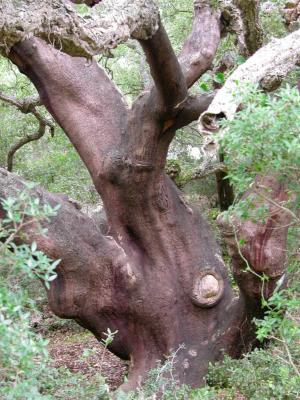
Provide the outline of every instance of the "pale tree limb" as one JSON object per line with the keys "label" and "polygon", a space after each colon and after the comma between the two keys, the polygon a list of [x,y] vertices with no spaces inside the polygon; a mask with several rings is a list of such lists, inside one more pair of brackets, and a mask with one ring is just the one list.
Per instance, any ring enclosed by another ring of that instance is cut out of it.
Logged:
{"label": "pale tree limb", "polygon": [[300,30],[298,30],[281,39],[275,39],[260,49],[242,65],[237,68],[234,72],[227,80],[224,86],[218,92],[207,110],[200,116],[199,123],[200,130],[210,132],[218,129],[218,118],[226,117],[227,119],[232,120],[240,104],[241,100],[240,91],[244,84],[253,84],[282,80],[294,67],[299,60],[300,56]]}
{"label": "pale tree limb", "polygon": [[20,111],[25,114],[31,113],[36,118],[39,123],[39,129],[35,132],[31,134],[27,134],[11,146],[8,152],[7,157],[7,170],[12,172],[13,166],[13,159],[16,152],[22,147],[29,142],[38,140],[45,134],[47,126],[48,127],[52,136],[54,135],[55,125],[53,121],[43,116],[41,112],[36,108],[41,105],[41,99],[37,96],[33,96],[27,97],[23,99],[17,99],[16,97],[0,92],[0,100],[9,104],[16,107]]}
{"label": "pale tree limb", "polygon": [[[113,48],[131,38],[146,39],[152,36],[158,28],[159,15],[157,6],[154,1],[147,0],[120,0],[111,2],[109,15],[101,16],[95,10],[87,17],[83,17],[77,14],[71,3],[65,0],[53,0],[46,2],[38,2],[31,0],[21,0],[17,2],[12,2],[0,0],[0,48],[2,52],[8,54],[11,48],[17,43],[34,36],[42,38],[70,55],[77,56],[91,57]],[[95,2],[86,2],[91,4]]]}
{"label": "pale tree limb", "polygon": [[[281,39],[275,39],[265,46],[261,48],[243,64],[237,68],[227,80],[225,84],[217,93],[209,107],[199,118],[199,130],[203,133],[209,133],[204,138],[204,144],[202,150],[205,155],[218,161],[218,146],[210,134],[211,132],[218,131],[220,127],[219,120],[226,117],[229,121],[233,119],[242,101],[242,91],[245,85],[260,83],[263,88],[274,89],[282,80],[294,67],[300,58],[300,29]],[[221,135],[227,135],[224,130]]]}
{"label": "pale tree limb", "polygon": [[221,172],[225,172],[227,171],[227,167],[226,166],[223,162],[218,162],[220,163],[213,163],[206,166],[206,168],[202,168],[195,171],[191,177],[191,180],[198,180],[203,179],[211,175]]}

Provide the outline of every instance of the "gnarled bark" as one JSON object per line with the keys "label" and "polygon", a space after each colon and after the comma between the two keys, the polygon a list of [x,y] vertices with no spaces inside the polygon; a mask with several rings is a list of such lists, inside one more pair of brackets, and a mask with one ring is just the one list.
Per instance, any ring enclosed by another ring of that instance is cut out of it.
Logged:
{"label": "gnarled bark", "polygon": [[146,39],[154,34],[158,27],[158,10],[155,2],[148,0],[119,0],[111,3],[111,10],[108,16],[101,17],[95,12],[85,18],[77,14],[68,0],[53,0],[45,2],[38,2],[34,0],[21,0],[13,2],[2,0],[0,4],[0,50],[8,54],[14,44],[32,37],[40,37],[50,42],[58,48],[74,56],[84,56],[89,58],[106,50],[114,48],[119,44],[124,42],[131,37],[138,39]]}
{"label": "gnarled bark", "polygon": [[[57,270],[58,278],[52,282],[48,295],[51,308],[58,315],[74,319],[91,331],[100,339],[107,328],[119,331],[110,347],[115,354],[131,361],[127,389],[135,386],[140,377],[145,377],[149,369],[184,343],[186,347],[179,352],[173,372],[182,383],[198,386],[205,375],[209,362],[220,358],[225,351],[236,358],[249,349],[255,340],[255,329],[251,322],[253,317],[261,314],[260,299],[252,296],[245,281],[250,279],[248,275],[241,276],[239,298],[234,298],[225,265],[208,226],[199,213],[185,202],[181,194],[164,172],[165,161],[169,145],[179,127],[195,119],[210,101],[209,96],[202,99],[189,96],[187,89],[210,64],[220,33],[214,32],[214,41],[195,44],[191,39],[201,32],[202,17],[213,23],[213,30],[219,29],[216,15],[209,10],[206,3],[197,1],[195,24],[191,35],[183,49],[180,66],[162,26],[147,40],[140,38],[149,63],[154,82],[154,88],[141,94],[130,110],[126,106],[119,92],[95,61],[89,64],[83,58],[74,58],[57,50],[39,38],[25,40],[12,48],[9,57],[36,86],[42,102],[67,134],[91,174],[95,186],[102,198],[107,218],[107,229],[101,232],[100,225],[77,210],[66,199],[49,194],[39,188],[35,192],[43,201],[60,203],[61,207],[56,217],[49,223],[47,237],[38,235],[32,227],[26,231],[28,240],[35,238],[40,249],[50,256],[62,260]],[[0,197],[13,195],[15,186],[23,185],[16,176],[0,170]],[[197,53],[202,54],[203,61],[189,65],[188,58]],[[264,246],[259,238],[249,237],[254,244],[263,252]],[[250,280],[260,284],[259,278],[255,276]]]}

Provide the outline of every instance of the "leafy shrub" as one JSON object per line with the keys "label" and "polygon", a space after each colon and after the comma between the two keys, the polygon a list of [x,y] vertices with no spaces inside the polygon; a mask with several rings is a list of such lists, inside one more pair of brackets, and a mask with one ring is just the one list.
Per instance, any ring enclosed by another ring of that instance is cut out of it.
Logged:
{"label": "leafy shrub", "polygon": [[275,174],[286,182],[290,191],[299,196],[300,162],[300,137],[299,133],[300,117],[300,95],[297,89],[288,86],[274,95],[271,95],[258,91],[256,87],[242,88],[247,91],[242,96],[242,102],[248,106],[238,113],[236,120],[223,122],[223,127],[226,131],[224,137],[220,139],[220,143],[225,153],[225,161],[228,167],[228,175],[237,192],[241,194],[247,190],[257,175],[268,173]]}
{"label": "leafy shrub", "polygon": [[47,349],[48,341],[32,332],[30,325],[31,313],[35,312],[35,302],[29,297],[21,278],[27,279],[38,278],[42,280],[47,289],[51,280],[56,278],[55,269],[59,262],[50,260],[47,256],[38,250],[35,241],[30,245],[18,245],[14,243],[15,236],[22,234],[23,226],[31,224],[40,225],[41,233],[47,233],[42,228],[41,224],[43,220],[50,218],[56,214],[58,207],[53,208],[48,205],[42,205],[38,198],[32,198],[29,193],[30,186],[26,189],[18,193],[16,198],[1,199],[1,206],[7,216],[0,221],[0,314],[0,398],[8,400],[18,400],[75,399],[103,399],[108,398],[108,388],[101,376],[97,375],[89,381],[78,374],[72,374],[65,368],[55,370],[49,366],[50,360]]}
{"label": "leafy shrub", "polygon": [[275,355],[277,350],[271,348],[267,350],[261,350],[257,349],[247,355],[241,360],[234,360],[226,355],[223,362],[211,366],[208,376],[208,383],[216,388],[223,389],[228,389],[230,391],[224,390],[224,398],[232,398],[232,393],[239,393],[245,396],[246,399],[257,400],[295,400],[299,398],[300,394],[300,377],[294,373],[293,367]]}
{"label": "leafy shrub", "polygon": [[298,213],[300,202],[299,182],[300,178],[300,143],[299,126],[300,96],[298,91],[287,86],[274,95],[265,94],[254,87],[245,88],[242,98],[244,106],[234,121],[225,121],[222,126],[226,131],[224,137],[219,139],[228,169],[228,175],[237,193],[237,200],[227,214],[233,213],[242,219],[263,220],[268,207],[256,208],[251,199],[239,201],[241,195],[251,187],[256,176],[270,174],[285,182],[289,197],[283,206],[288,209],[292,218],[289,234],[287,250],[290,280],[287,289],[280,291],[276,290],[268,301],[262,298],[262,305],[265,309],[264,319],[256,320],[257,330],[257,338],[262,341],[273,341],[269,348],[257,349],[240,360],[233,360],[225,355],[224,361],[211,366],[208,376],[208,384],[223,391],[224,398],[234,399],[235,393],[241,393],[246,399],[257,400],[284,399],[297,400],[300,395],[300,336],[299,313],[300,304],[299,287],[299,222]]}

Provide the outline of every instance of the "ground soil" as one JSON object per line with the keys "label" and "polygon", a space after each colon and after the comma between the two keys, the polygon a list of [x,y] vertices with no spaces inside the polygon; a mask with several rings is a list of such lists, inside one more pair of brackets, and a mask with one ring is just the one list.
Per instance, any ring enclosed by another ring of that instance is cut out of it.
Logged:
{"label": "ground soil", "polygon": [[87,379],[98,373],[105,377],[107,383],[112,391],[123,383],[127,368],[126,364],[107,350],[88,332],[75,332],[71,330],[58,330],[50,333],[47,337],[49,341],[48,349],[52,360],[52,366],[56,368],[63,367],[67,367],[71,372],[83,374]]}

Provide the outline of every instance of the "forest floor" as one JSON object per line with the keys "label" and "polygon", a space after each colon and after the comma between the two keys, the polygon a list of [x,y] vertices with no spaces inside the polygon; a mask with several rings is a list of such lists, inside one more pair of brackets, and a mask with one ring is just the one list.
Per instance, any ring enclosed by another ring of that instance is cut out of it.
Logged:
{"label": "forest floor", "polygon": [[123,383],[127,368],[126,363],[104,348],[94,337],[91,333],[85,331],[81,332],[76,332],[64,329],[54,331],[47,335],[49,341],[48,348],[52,360],[52,367],[56,368],[63,367],[68,368],[71,372],[83,374],[87,379],[91,378],[97,373],[101,374],[105,379],[111,390],[115,389]]}
{"label": "forest floor", "polygon": [[48,349],[51,360],[51,366],[57,369],[61,367],[66,368],[72,373],[82,375],[91,382],[94,375],[102,375],[112,391],[123,383],[128,368],[127,363],[121,360],[106,349],[96,339],[90,332],[82,328],[75,322],[71,320],[61,319],[55,316],[50,310],[44,298],[43,292],[40,292],[42,302],[39,307],[39,312],[32,315],[31,320],[31,325],[35,332],[41,335],[44,339],[48,340]]}
{"label": "forest floor", "polygon": [[[111,390],[115,389],[123,383],[127,370],[127,364],[107,350],[96,340],[92,334],[86,331],[79,332],[75,332],[71,329],[65,328],[61,330],[56,330],[47,335],[49,342],[48,347],[50,355],[52,359],[52,367],[56,368],[63,367],[68,368],[71,372],[83,374],[89,380],[97,373],[101,374],[105,379]],[[245,397],[238,393],[236,393],[234,400],[246,400]],[[221,400],[224,398],[221,392],[217,400]]]}
{"label": "forest floor", "polygon": [[[71,373],[83,375],[88,380],[93,381],[93,377],[97,374],[102,375],[112,391],[121,385],[124,381],[128,368],[128,363],[124,362],[107,350],[96,339],[91,333],[77,325],[74,321],[68,320],[62,320],[53,315],[47,306],[43,306],[42,318],[32,320],[35,325],[35,330],[48,340],[48,350],[51,357],[51,366],[58,369],[59,367],[67,368]],[[245,400],[245,397],[236,392],[234,400]],[[225,395],[221,392],[216,400],[223,400]]]}

